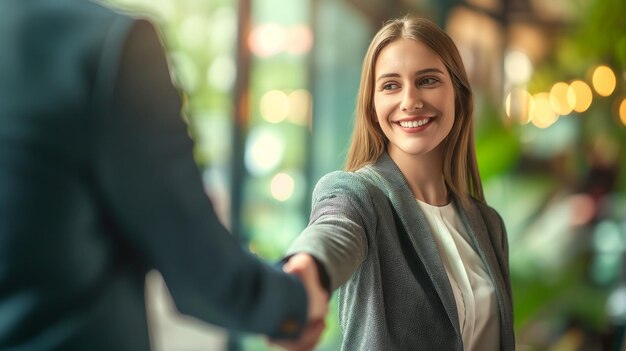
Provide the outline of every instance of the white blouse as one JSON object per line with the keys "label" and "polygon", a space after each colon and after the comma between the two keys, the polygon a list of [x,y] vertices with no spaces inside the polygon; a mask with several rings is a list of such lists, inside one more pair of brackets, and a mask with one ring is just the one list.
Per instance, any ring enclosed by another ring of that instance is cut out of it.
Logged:
{"label": "white blouse", "polygon": [[417,200],[428,222],[452,287],[457,307],[463,342],[465,351],[478,350],[498,350],[500,346],[500,335],[499,312],[494,287],[484,264],[472,245],[466,230],[452,203],[439,207]]}

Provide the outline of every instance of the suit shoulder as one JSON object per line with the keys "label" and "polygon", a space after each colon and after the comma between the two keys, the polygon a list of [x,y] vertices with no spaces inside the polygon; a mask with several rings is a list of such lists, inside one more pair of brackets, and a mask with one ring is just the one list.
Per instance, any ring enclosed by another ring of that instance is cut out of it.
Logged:
{"label": "suit shoulder", "polygon": [[17,7],[15,11],[20,13],[24,17],[29,17],[33,19],[37,19],[42,27],[50,26],[62,20],[63,26],[56,26],[57,29],[67,28],[71,29],[75,26],[82,26],[97,27],[102,26],[106,27],[117,21],[123,21],[132,22],[134,17],[126,13],[107,4],[95,1],[75,0],[65,0],[63,1],[40,1],[35,5]]}
{"label": "suit shoulder", "polygon": [[318,181],[316,185],[316,189],[321,190],[328,190],[335,189],[358,193],[366,193],[370,185],[368,181],[361,175],[355,172],[343,171],[333,171],[322,176]]}
{"label": "suit shoulder", "polygon": [[329,198],[340,197],[344,198],[355,204],[359,204],[359,206],[366,206],[370,207],[373,200],[373,195],[375,191],[375,186],[361,175],[356,172],[342,171],[333,171],[322,176],[318,181],[313,191],[313,200],[314,202]]}
{"label": "suit shoulder", "polygon": [[477,206],[482,213],[487,213],[491,215],[499,215],[496,209],[484,202],[482,202],[473,198],[472,197],[472,202]]}
{"label": "suit shoulder", "polygon": [[504,227],[504,222],[499,212],[494,208],[486,203],[477,200],[472,198],[472,201],[479,210],[483,219],[487,225],[491,228],[499,228]]}
{"label": "suit shoulder", "polygon": [[[12,30],[22,37],[22,49],[24,55],[31,55],[38,50],[42,51],[44,47],[43,43],[54,43],[54,50],[49,50],[42,52],[48,62],[69,62],[73,60],[88,60],[98,56],[104,47],[122,46],[129,31],[136,18],[122,12],[91,1],[77,0],[65,0],[63,1],[38,1],[33,4],[29,1],[23,4],[10,7],[2,17],[10,18]],[[56,56],[64,58],[59,60],[49,57]]]}

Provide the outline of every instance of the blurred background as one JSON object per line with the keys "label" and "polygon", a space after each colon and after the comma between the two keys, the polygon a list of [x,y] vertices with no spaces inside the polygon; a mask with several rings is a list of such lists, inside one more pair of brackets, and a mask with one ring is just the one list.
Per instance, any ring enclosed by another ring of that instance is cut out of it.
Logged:
{"label": "blurred background", "polygon": [[[291,241],[307,225],[311,189],[322,174],[342,168],[351,133],[362,60],[370,39],[386,20],[412,12],[429,18],[447,30],[459,48],[475,91],[478,160],[488,202],[503,215],[508,231],[518,350],[624,350],[624,330],[626,323],[626,18],[625,0],[111,0],[105,0],[110,6],[151,18],[161,31],[175,81],[185,98],[184,113],[195,141],[195,156],[204,173],[206,187],[224,222],[247,248],[269,262],[277,261]],[[261,336],[240,334],[236,335],[177,314],[158,272],[149,274],[147,293],[154,350],[271,350]],[[319,350],[339,350],[340,337],[335,300]]]}

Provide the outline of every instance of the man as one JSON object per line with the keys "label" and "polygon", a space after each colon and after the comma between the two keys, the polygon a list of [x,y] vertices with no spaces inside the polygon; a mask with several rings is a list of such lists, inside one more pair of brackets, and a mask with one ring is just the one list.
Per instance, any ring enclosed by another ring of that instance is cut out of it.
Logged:
{"label": "man", "polygon": [[[146,21],[135,20],[85,0],[3,0],[0,4],[0,176],[0,350],[149,350],[144,294],[145,273],[152,269],[161,271],[179,311],[226,328],[265,334],[287,348],[310,350],[321,334],[328,296],[320,286],[316,271],[296,271],[304,283],[263,263],[243,251],[219,221],[207,196],[192,156],[192,144],[180,115],[181,103],[176,89],[172,86],[163,50],[153,27]],[[300,336],[296,341],[282,341]]]}

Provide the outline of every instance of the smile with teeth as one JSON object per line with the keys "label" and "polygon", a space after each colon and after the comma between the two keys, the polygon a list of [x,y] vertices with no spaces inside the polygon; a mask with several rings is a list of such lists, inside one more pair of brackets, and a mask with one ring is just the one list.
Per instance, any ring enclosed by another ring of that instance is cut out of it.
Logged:
{"label": "smile with teeth", "polygon": [[423,126],[427,124],[432,119],[430,118],[425,118],[425,119],[410,121],[402,121],[398,122],[401,127],[406,128],[415,128]]}

